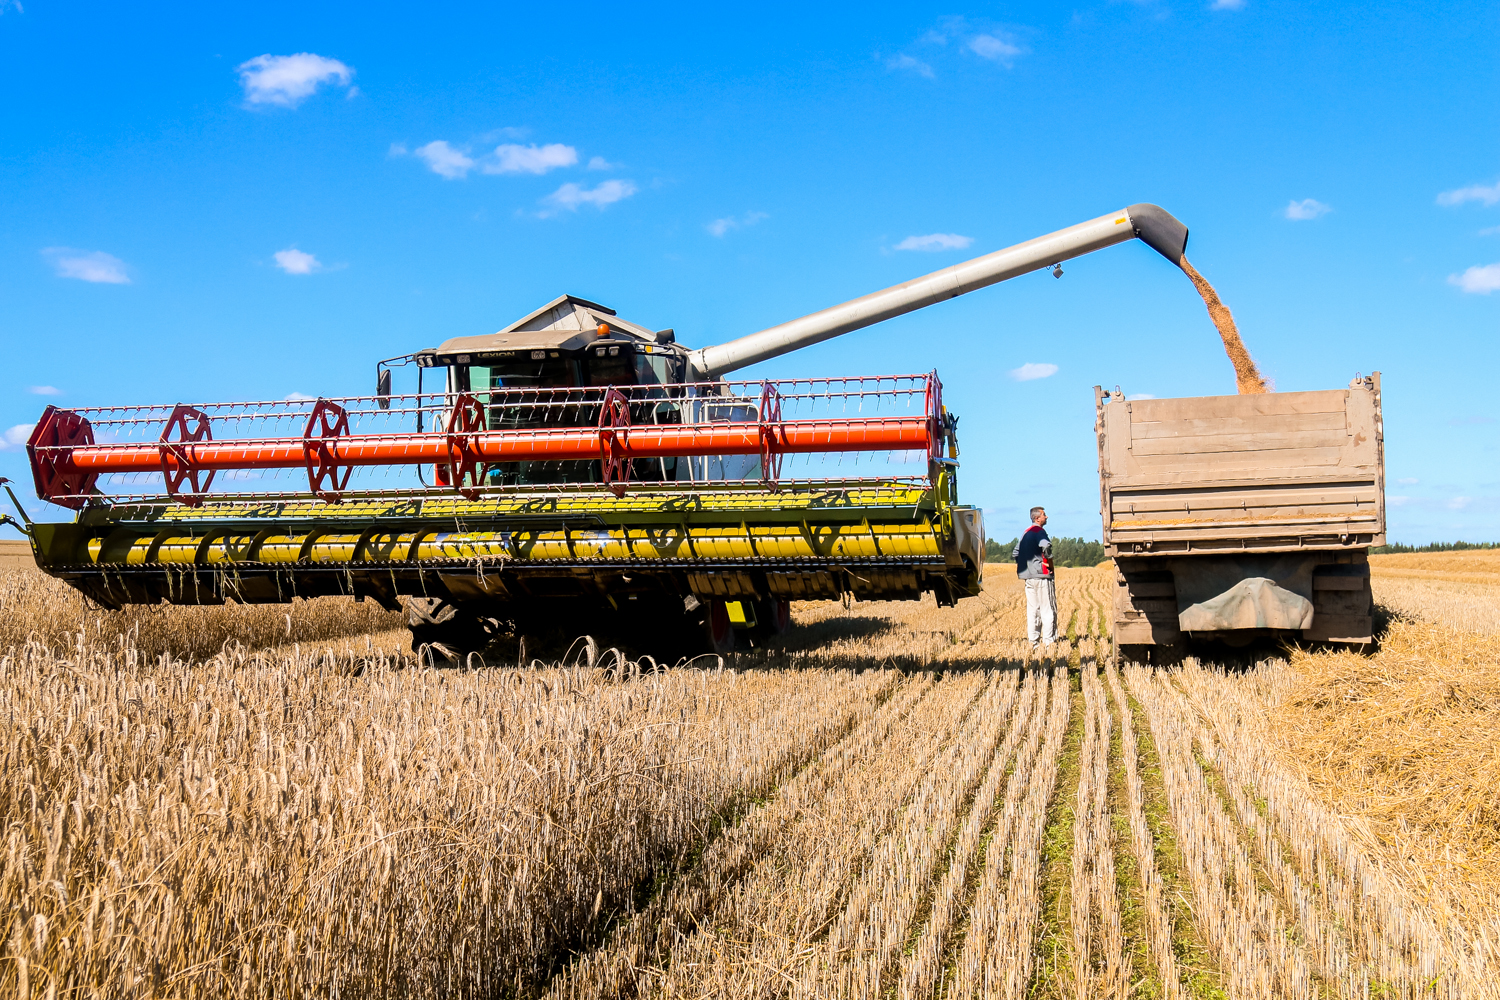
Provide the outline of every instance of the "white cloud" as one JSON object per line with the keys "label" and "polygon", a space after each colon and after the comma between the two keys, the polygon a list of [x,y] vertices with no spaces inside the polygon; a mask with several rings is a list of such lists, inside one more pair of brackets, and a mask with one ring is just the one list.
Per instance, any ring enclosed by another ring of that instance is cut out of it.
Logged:
{"label": "white cloud", "polygon": [[1491,265],[1470,267],[1460,275],[1455,274],[1448,277],[1448,283],[1459,287],[1466,293],[1487,295],[1500,289],[1500,262]]}
{"label": "white cloud", "polygon": [[906,54],[899,54],[886,60],[887,68],[893,70],[906,70],[914,72],[921,76],[928,78],[934,78],[934,71],[928,63]]}
{"label": "white cloud", "polygon": [[972,244],[974,238],[950,233],[936,233],[920,236],[909,236],[894,246],[895,250],[925,251],[929,252],[965,248]]}
{"label": "white cloud", "polygon": [[1412,498],[1404,495],[1391,495],[1387,497],[1387,505],[1399,507],[1408,504]]}
{"label": "white cloud", "polygon": [[394,157],[406,156],[409,151],[406,145],[398,142],[390,145],[387,156]]}
{"label": "white cloud", "polygon": [[495,174],[520,173],[543,174],[553,169],[575,165],[578,159],[575,147],[555,143],[538,147],[534,144],[526,146],[514,144],[503,144],[496,148],[491,159],[486,160],[482,168],[485,173]]}
{"label": "white cloud", "polygon": [[52,260],[57,276],[95,283],[126,284],[131,283],[124,262],[110,254],[99,251],[91,252],[62,247],[43,248],[42,254]]}
{"label": "white cloud", "polygon": [[1477,201],[1488,207],[1500,202],[1500,181],[1488,186],[1476,184],[1440,193],[1436,199],[1437,204],[1444,206],[1456,206],[1471,201]]}
{"label": "white cloud", "polygon": [[[631,196],[637,191],[636,185],[630,180],[609,180],[601,183],[591,190],[571,182],[563,184],[559,189],[541,200],[542,204],[576,212],[580,205],[591,204],[601,210],[607,206]],[[549,212],[542,212],[544,216],[555,213]]]}
{"label": "white cloud", "polygon": [[433,172],[447,179],[463,179],[475,165],[475,161],[443,140],[437,140],[417,148],[413,153],[425,162]]}
{"label": "white cloud", "polygon": [[322,82],[336,80],[346,87],[355,72],[342,62],[310,53],[300,53],[286,56],[261,55],[237,66],[247,102],[254,104],[271,104],[294,107],[313,93]]}
{"label": "white cloud", "polygon": [[1332,211],[1331,206],[1310,198],[1299,201],[1292,199],[1284,210],[1285,218],[1296,221],[1312,220]]}
{"label": "white cloud", "polygon": [[1214,0],[1210,5],[1210,10],[1241,10],[1245,5],[1245,0]]}
{"label": "white cloud", "polygon": [[317,397],[298,391],[294,391],[283,397],[284,401],[296,402],[301,401],[311,401],[316,399]]}
{"label": "white cloud", "polygon": [[1477,235],[1482,236],[1500,235],[1500,226],[1495,226],[1493,227],[1489,227],[1479,230]]}
{"label": "white cloud", "polygon": [[611,170],[616,169],[620,165],[611,163],[601,156],[592,156],[588,162],[587,169],[592,170]]}
{"label": "white cloud", "polygon": [[729,230],[752,226],[769,217],[767,213],[756,211],[750,211],[739,217],[727,217],[715,220],[705,227],[709,233],[716,237],[723,237]]}
{"label": "white cloud", "polygon": [[7,451],[18,450],[24,446],[32,431],[34,424],[15,425],[4,431],[3,435],[0,435],[0,451]]}
{"label": "white cloud", "polygon": [[1025,50],[1006,38],[996,33],[980,33],[967,40],[967,48],[971,51],[983,58],[1009,67],[1017,56],[1024,54]]}
{"label": "white cloud", "polygon": [[1126,396],[1127,400],[1150,400],[1158,398],[1154,394],[1146,393],[1137,393]]}
{"label": "white cloud", "polygon": [[61,390],[55,387],[48,385],[35,385],[29,387],[29,393],[37,395],[52,396],[61,395]]}
{"label": "white cloud", "polygon": [[984,59],[1009,67],[1015,58],[1028,52],[1011,33],[989,26],[984,22],[975,23],[962,16],[952,15],[941,18],[937,27],[925,33],[919,42],[943,46],[951,39],[960,41],[962,48]]}
{"label": "white cloud", "polygon": [[1050,363],[1027,363],[1016,369],[1011,370],[1010,375],[1016,381],[1027,381],[1045,378],[1052,376],[1059,370],[1058,365]]}
{"label": "white cloud", "polygon": [[293,248],[274,252],[273,257],[276,263],[285,273],[295,275],[307,275],[323,269],[323,265],[319,262],[315,256]]}
{"label": "white cloud", "polygon": [[1466,508],[1473,502],[1473,498],[1465,496],[1458,496],[1449,500],[1446,505],[1449,509],[1456,510],[1462,510]]}
{"label": "white cloud", "polygon": [[17,14],[24,13],[24,9],[20,0],[0,0],[0,15],[3,15],[9,8],[13,8]]}

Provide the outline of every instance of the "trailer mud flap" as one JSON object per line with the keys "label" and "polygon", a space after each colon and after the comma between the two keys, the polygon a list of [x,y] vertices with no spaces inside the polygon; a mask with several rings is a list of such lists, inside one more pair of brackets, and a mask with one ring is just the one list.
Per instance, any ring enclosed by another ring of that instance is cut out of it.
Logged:
{"label": "trailer mud flap", "polygon": [[1240,581],[1226,591],[1206,601],[1191,605],[1179,614],[1179,627],[1185,632],[1211,632],[1246,629],[1306,629],[1311,627],[1314,615],[1314,606],[1308,599],[1276,585],[1271,579],[1256,577]]}

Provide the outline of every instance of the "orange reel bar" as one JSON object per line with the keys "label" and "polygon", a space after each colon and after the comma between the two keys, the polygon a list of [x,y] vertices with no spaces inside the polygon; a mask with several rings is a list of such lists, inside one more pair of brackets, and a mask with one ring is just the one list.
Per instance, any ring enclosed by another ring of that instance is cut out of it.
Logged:
{"label": "orange reel bar", "polygon": [[441,483],[470,499],[477,498],[491,466],[513,462],[601,461],[603,484],[618,495],[623,493],[632,460],[696,457],[758,456],[761,460],[761,482],[774,489],[783,455],[846,452],[899,451],[937,454],[944,429],[942,414],[934,405],[936,376],[931,376],[921,410],[888,416],[820,416],[782,420],[780,393],[766,382],[742,418],[691,423],[631,423],[631,400],[616,389],[604,389],[598,421],[582,426],[487,429],[487,404],[468,393],[447,399],[446,419],[430,432],[350,433],[352,411],[331,400],[317,400],[301,436],[215,438],[209,408],[174,407],[158,441],[99,441],[86,413],[47,408],[28,445],[39,497],[68,507],[85,507],[99,477],[112,474],[162,473],[169,497],[192,506],[202,502],[216,473],[305,468],[311,493],[327,502],[338,503],[355,466],[437,466]]}
{"label": "orange reel bar", "polygon": [[[601,456],[600,429],[593,427],[471,432],[466,448],[447,432],[403,435],[352,435],[324,438],[318,446],[338,466],[464,463],[471,455],[488,464],[532,460],[597,460]],[[169,449],[152,444],[97,444],[70,446],[71,466],[90,474],[170,470],[175,474],[183,464],[201,471],[285,469],[302,467],[307,459],[303,437],[212,440],[175,444]],[[928,450],[933,435],[928,418],[897,418],[850,418],[784,422],[775,427],[779,451],[787,454],[849,451]],[[761,454],[761,423],[749,422],[737,424],[675,425],[634,425],[612,428],[611,458],[629,459]]]}

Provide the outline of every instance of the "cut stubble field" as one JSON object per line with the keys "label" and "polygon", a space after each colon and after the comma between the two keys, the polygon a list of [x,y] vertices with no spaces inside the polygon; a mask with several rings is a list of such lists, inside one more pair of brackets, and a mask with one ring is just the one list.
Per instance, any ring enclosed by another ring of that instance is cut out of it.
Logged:
{"label": "cut stubble field", "polygon": [[0,951],[0,995],[27,997],[1267,997],[1500,997],[1500,679],[1500,554],[1375,558],[1375,594],[1391,617],[1375,653],[1291,649],[1231,668],[1190,660],[1167,670],[1113,662],[1106,627],[1113,568],[1062,571],[1058,599],[1069,639],[1037,657],[1024,640],[1024,600],[1012,573],[994,566],[984,595],[946,610],[929,603],[811,603],[794,607],[795,629],[771,648],[667,668],[583,641],[563,660],[435,670],[410,659],[397,615],[332,599],[266,608],[94,610],[31,569],[0,570],[0,809],[5,839],[0,895],[9,922]]}

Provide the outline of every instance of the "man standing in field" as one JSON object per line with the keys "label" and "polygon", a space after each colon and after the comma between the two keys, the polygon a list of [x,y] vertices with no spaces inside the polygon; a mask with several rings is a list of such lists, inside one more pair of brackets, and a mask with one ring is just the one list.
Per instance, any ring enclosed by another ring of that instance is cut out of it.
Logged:
{"label": "man standing in field", "polygon": [[1020,538],[1013,552],[1017,564],[1018,578],[1024,581],[1026,593],[1028,638],[1035,652],[1043,641],[1049,646],[1057,642],[1057,619],[1055,581],[1052,563],[1052,545],[1044,527],[1048,519],[1043,507],[1033,507],[1030,512],[1032,524]]}

